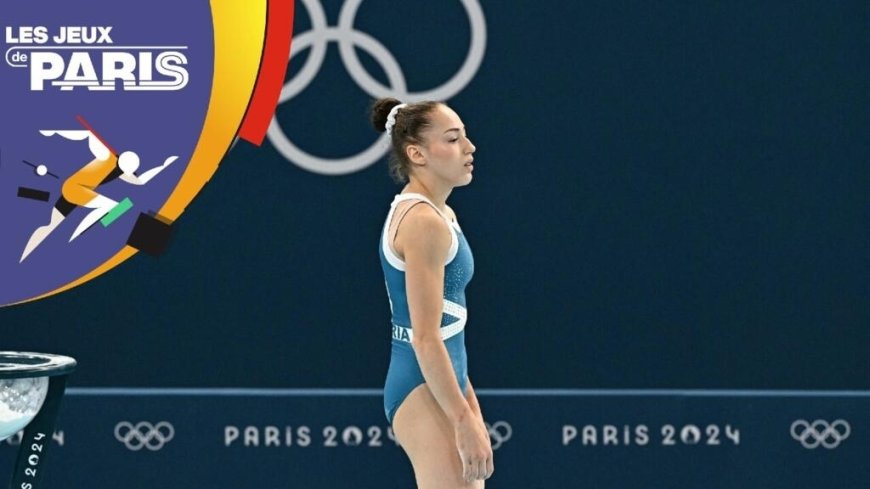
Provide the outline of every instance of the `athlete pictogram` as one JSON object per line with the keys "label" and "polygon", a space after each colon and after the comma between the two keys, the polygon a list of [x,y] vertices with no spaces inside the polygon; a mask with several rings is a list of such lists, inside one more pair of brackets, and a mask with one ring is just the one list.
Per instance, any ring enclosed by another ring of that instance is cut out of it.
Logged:
{"label": "athlete pictogram", "polygon": [[99,186],[117,179],[133,185],[144,185],[176,160],[178,156],[170,156],[162,164],[139,175],[135,173],[140,163],[138,154],[130,150],[119,154],[106,143],[87,123],[83,118],[79,117],[79,121],[86,128],[71,130],[41,130],[40,134],[47,137],[57,136],[73,141],[86,141],[94,159],[65,180],[62,187],[62,194],[53,207],[49,223],[36,228],[31,235],[18,262],[23,262],[78,206],[92,209],[82,220],[69,239],[70,243],[98,221],[103,220],[103,224],[107,226],[134,206],[129,199],[124,199],[119,202],[96,191]]}

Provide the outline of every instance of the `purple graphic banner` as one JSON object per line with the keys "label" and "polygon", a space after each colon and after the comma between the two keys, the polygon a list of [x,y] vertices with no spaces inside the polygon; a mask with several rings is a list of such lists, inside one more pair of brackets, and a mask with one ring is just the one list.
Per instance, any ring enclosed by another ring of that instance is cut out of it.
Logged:
{"label": "purple graphic banner", "polygon": [[[94,0],[85,9],[75,2],[16,2],[2,5],[2,51],[6,56],[0,68],[2,114],[0,136],[0,304],[7,304],[41,295],[69,283],[106,261],[124,246],[140,213],[156,213],[172,192],[184,172],[197,141],[207,109],[213,74],[213,38],[209,2],[170,2],[165,0],[135,3]],[[130,174],[138,178],[119,178],[123,164],[87,165],[102,158],[101,146],[117,156],[126,152],[134,152],[140,163]],[[105,218],[82,230],[83,221],[94,211]],[[170,156],[178,157],[148,179],[148,171],[162,166]],[[127,202],[109,215],[106,202],[122,203]],[[60,200],[70,195],[79,197],[78,201]],[[38,228],[51,225],[38,233]]]}

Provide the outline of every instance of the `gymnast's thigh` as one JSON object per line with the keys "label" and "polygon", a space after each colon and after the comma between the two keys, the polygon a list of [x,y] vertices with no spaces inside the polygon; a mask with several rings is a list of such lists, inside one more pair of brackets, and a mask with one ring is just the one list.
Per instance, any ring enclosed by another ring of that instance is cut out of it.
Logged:
{"label": "gymnast's thigh", "polygon": [[450,422],[425,383],[416,387],[404,400],[397,410],[393,419],[393,430],[399,443],[411,461],[419,489],[481,489],[485,486],[482,480],[467,482],[462,478],[462,464],[456,446],[454,430]]}

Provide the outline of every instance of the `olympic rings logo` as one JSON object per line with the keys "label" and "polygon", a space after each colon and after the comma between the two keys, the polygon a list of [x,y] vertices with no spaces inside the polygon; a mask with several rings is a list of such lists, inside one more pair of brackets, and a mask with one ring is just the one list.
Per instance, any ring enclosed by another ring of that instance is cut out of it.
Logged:
{"label": "olympic rings logo", "polygon": [[[347,0],[340,9],[338,26],[328,26],[323,6],[316,0],[302,0],[312,23],[312,29],[293,37],[290,59],[306,49],[311,49],[311,53],[298,73],[283,85],[279,100],[279,105],[288,101],[300,93],[309,85],[320,70],[324,60],[328,43],[334,40],[338,45],[341,59],[352,78],[366,93],[375,98],[393,97],[405,102],[415,102],[425,100],[448,100],[461,91],[472,79],[481,65],[486,45],[486,25],[483,12],[477,0],[461,0],[471,25],[471,38],[469,50],[462,66],[452,78],[436,88],[417,92],[408,91],[405,77],[395,58],[385,46],[373,37],[354,28],[354,20],[362,0]],[[385,133],[367,149],[353,157],[333,159],[321,158],[299,149],[286,135],[274,115],[266,135],[276,150],[292,163],[306,170],[323,175],[339,175],[352,173],[366,168],[384,156],[389,148],[388,137]],[[386,74],[390,86],[385,86],[369,74],[361,63],[355,51],[356,46],[365,51],[379,64]]]}
{"label": "olympic rings logo", "polygon": [[498,421],[490,425],[489,423],[485,423],[491,439],[492,450],[497,450],[501,445],[509,440],[512,436],[512,428],[510,424],[504,421]]}
{"label": "olympic rings logo", "polygon": [[816,420],[811,423],[805,420],[801,419],[795,421],[791,426],[790,432],[792,437],[803,445],[806,449],[815,449],[820,445],[828,449],[836,448],[843,441],[849,437],[851,430],[849,423],[844,420],[839,419],[831,423],[821,420]]}
{"label": "olympic rings logo", "polygon": [[122,443],[131,451],[140,451],[143,447],[153,451],[157,451],[163,448],[163,446],[174,438],[175,431],[173,426],[169,422],[163,421],[153,425],[147,422],[141,422],[134,425],[132,423],[124,421],[117,424],[115,428],[115,436],[118,441]]}

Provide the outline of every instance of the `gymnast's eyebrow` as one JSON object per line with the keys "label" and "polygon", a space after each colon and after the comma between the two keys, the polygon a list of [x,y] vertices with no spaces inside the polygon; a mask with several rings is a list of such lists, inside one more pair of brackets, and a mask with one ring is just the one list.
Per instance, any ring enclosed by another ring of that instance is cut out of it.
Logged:
{"label": "gymnast's eyebrow", "polygon": [[447,130],[446,129],[445,134],[448,132],[453,131],[460,131],[460,128],[452,128]]}

